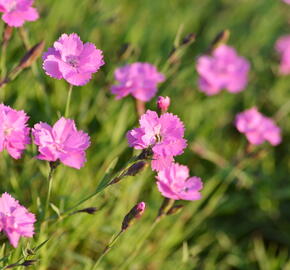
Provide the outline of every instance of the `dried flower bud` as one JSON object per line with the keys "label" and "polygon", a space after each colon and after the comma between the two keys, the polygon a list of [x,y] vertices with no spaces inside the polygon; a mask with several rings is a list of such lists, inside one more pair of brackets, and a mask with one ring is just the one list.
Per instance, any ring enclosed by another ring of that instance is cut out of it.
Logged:
{"label": "dried flower bud", "polygon": [[28,260],[24,261],[21,265],[22,266],[26,266],[24,267],[30,266],[36,263],[38,261],[36,260]]}
{"label": "dried flower bud", "polygon": [[218,34],[212,42],[211,45],[211,50],[212,50],[222,44],[226,44],[230,36],[230,32],[227,28],[226,30],[224,30]]}
{"label": "dried flower bud", "polygon": [[162,217],[167,214],[170,209],[172,208],[175,201],[176,200],[165,198],[164,198],[163,202],[159,210],[157,218],[158,219]]}
{"label": "dried flower bud", "polygon": [[178,213],[183,209],[184,205],[174,205],[176,206],[172,206],[168,211],[166,214],[167,215],[173,215]]}
{"label": "dried flower bud", "polygon": [[182,45],[186,45],[195,41],[196,37],[197,36],[193,33],[191,33],[189,34],[183,38],[181,45],[182,43]]}
{"label": "dried flower bud", "polygon": [[140,218],[143,214],[145,210],[146,205],[145,202],[141,202],[137,204],[136,204],[125,217],[123,220],[121,228],[121,231],[123,231],[127,229],[129,227],[136,222],[136,220]]}
{"label": "dried flower bud", "polygon": [[170,105],[170,99],[167,95],[166,97],[159,96],[157,102],[157,106],[159,111],[160,109],[161,113],[163,113],[167,112]]}
{"label": "dried flower bud", "polygon": [[125,175],[126,176],[134,176],[138,174],[140,172],[147,166],[147,162],[143,161],[138,161],[140,162],[135,163],[131,166],[130,166]]}
{"label": "dried flower bud", "polygon": [[83,213],[92,214],[90,215],[94,214],[95,214],[95,213],[98,209],[95,207],[89,207],[87,208],[81,209],[74,212],[73,214],[79,213]]}
{"label": "dried flower bud", "polygon": [[2,44],[7,44],[8,42],[11,38],[13,31],[13,27],[11,27],[7,25],[6,26],[3,32],[2,40]]}
{"label": "dried flower bud", "polygon": [[42,53],[44,49],[45,43],[44,41],[41,41],[29,50],[26,54],[21,60],[19,64],[19,67],[22,69],[29,67],[33,64]]}
{"label": "dried flower bud", "polygon": [[153,155],[153,151],[151,147],[147,147],[149,148],[143,149],[143,150],[140,154],[137,159],[140,160],[151,160]]}

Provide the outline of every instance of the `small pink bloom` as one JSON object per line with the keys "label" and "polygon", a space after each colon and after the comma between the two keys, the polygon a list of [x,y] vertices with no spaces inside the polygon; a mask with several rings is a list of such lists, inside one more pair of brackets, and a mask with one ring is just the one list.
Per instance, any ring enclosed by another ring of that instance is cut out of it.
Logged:
{"label": "small pink bloom", "polygon": [[290,0],[283,0],[285,3],[290,4]]}
{"label": "small pink bloom", "polygon": [[157,102],[157,106],[159,110],[163,113],[167,112],[170,105],[170,99],[167,95],[166,97],[159,96]]}
{"label": "small pink bloom", "polygon": [[117,99],[120,99],[130,94],[137,99],[146,102],[155,96],[157,92],[157,84],[163,82],[165,79],[164,75],[158,72],[155,66],[148,63],[143,63],[137,62],[135,63],[126,65],[120,68],[116,69],[115,74],[115,78],[119,84],[111,87],[112,94],[115,94]]}
{"label": "small pink bloom", "polygon": [[290,74],[290,35],[285,35],[287,36],[283,36],[277,40],[276,45],[276,50],[280,55],[281,59],[280,66],[279,71],[280,69],[280,73],[285,75]]}
{"label": "small pink bloom", "polygon": [[124,231],[127,229],[140,218],[141,218],[144,213],[146,206],[145,202],[141,202],[137,204],[127,213],[127,214],[124,218],[122,223],[121,230]]}
{"label": "small pink bloom", "polygon": [[232,93],[237,93],[241,91],[246,87],[248,79],[248,74],[250,66],[248,61],[244,57],[238,56],[234,48],[226,45],[221,45],[213,51],[212,56],[206,55],[202,56],[198,58],[196,67],[199,75],[199,89],[207,95],[214,95],[219,93],[222,89],[226,89],[228,91]]}
{"label": "small pink bloom", "polygon": [[12,196],[5,192],[0,198],[0,231],[3,230],[8,237],[11,244],[15,249],[18,244],[19,240],[21,236],[25,237],[30,238],[34,235],[34,224],[36,220],[35,215],[31,213],[24,207],[20,205],[18,201],[15,200]]}
{"label": "small pink bloom", "polygon": [[43,67],[47,75],[57,79],[64,79],[71,84],[77,86],[84,85],[89,82],[91,78],[93,73],[97,72],[102,65],[104,65],[102,51],[96,48],[94,44],[88,43],[83,44],[78,35],[73,33],[69,35],[64,34],[54,43],[54,47],[48,49],[48,50],[43,56]]}
{"label": "small pink bloom", "polygon": [[4,13],[2,16],[3,21],[12,27],[21,27],[25,22],[26,21],[34,21],[38,19],[39,17],[38,13],[36,9],[32,7],[34,0],[0,0],[0,12]]}
{"label": "small pink bloom", "polygon": [[140,128],[136,128],[128,132],[127,135],[128,142],[130,146],[136,149],[145,149],[151,147],[153,152],[153,156],[152,167],[155,170],[160,170],[169,165],[173,161],[173,157],[182,154],[184,149],[186,146],[186,140],[183,138],[184,134],[184,128],[183,124],[178,117],[170,113],[166,113],[158,117],[157,113],[153,111],[148,110],[144,115],[142,115],[139,121],[140,124]]}
{"label": "small pink bloom", "polygon": [[40,153],[37,157],[38,159],[50,161],[55,161],[60,160],[64,164],[70,167],[74,168],[79,169],[84,166],[86,160],[85,155],[85,150],[89,147],[90,143],[90,139],[88,135],[82,131],[77,131],[74,120],[66,119],[62,117],[52,127],[45,123],[41,122],[35,125],[32,132],[34,137],[34,143],[38,146],[38,150]]}
{"label": "small pink bloom", "polygon": [[251,108],[237,115],[235,123],[238,131],[245,134],[248,140],[251,144],[258,145],[263,143],[267,141],[274,146],[278,145],[281,141],[281,131],[279,127],[275,123],[273,120],[263,115],[255,108]]}
{"label": "small pink bloom", "polygon": [[18,111],[13,109],[8,106],[3,105],[5,104],[0,104],[0,152],[6,149],[10,155],[15,159],[19,159],[21,156],[26,146],[26,145],[30,143],[29,133],[30,129],[27,126],[27,122],[29,118],[24,111]]}
{"label": "small pink bloom", "polygon": [[202,197],[199,191],[203,188],[202,180],[198,177],[189,177],[189,171],[188,167],[174,163],[170,165],[163,170],[158,172],[157,178],[157,185],[159,190],[164,197],[176,200],[198,200]]}

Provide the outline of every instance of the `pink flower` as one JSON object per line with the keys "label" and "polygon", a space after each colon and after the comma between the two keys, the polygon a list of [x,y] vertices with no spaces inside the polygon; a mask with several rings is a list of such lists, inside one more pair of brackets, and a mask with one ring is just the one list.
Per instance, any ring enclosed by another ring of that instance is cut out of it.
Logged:
{"label": "pink flower", "polygon": [[267,141],[274,146],[279,144],[281,141],[281,131],[279,127],[275,124],[273,120],[263,115],[254,107],[243,112],[238,114],[235,121],[236,127],[238,131],[245,134],[248,140],[251,144],[258,145],[263,143]]}
{"label": "pink flower", "polygon": [[50,161],[55,161],[60,160],[64,164],[70,167],[74,168],[79,169],[84,166],[86,160],[85,155],[85,150],[89,147],[90,143],[90,139],[88,135],[82,131],[77,131],[74,120],[66,119],[62,117],[52,127],[45,123],[41,122],[35,125],[33,129],[34,143],[38,146],[38,150],[40,153],[37,157],[38,159]]}
{"label": "pink flower", "polygon": [[69,35],[64,34],[54,43],[54,47],[48,49],[48,50],[43,56],[43,67],[47,75],[57,79],[64,79],[71,84],[77,86],[84,85],[89,82],[91,78],[93,73],[97,72],[102,65],[104,65],[102,51],[96,48],[94,44],[88,43],[83,44],[78,35],[73,33]]}
{"label": "pink flower", "polygon": [[280,55],[281,59],[280,68],[280,73],[285,75],[290,74],[290,35],[285,35],[287,36],[283,36],[277,40],[276,45],[276,50]]}
{"label": "pink flower", "polygon": [[164,75],[158,72],[155,66],[148,63],[143,63],[138,62],[126,65],[120,68],[115,71],[115,78],[119,84],[111,87],[112,94],[116,94],[116,98],[120,99],[130,94],[137,99],[145,102],[148,101],[156,95],[157,91],[157,84],[163,82],[165,79]]}
{"label": "pink flower", "polygon": [[30,129],[27,126],[27,122],[29,118],[24,111],[18,111],[13,109],[8,106],[3,105],[5,104],[0,104],[0,152],[6,149],[12,158],[19,159],[21,156],[26,146],[26,145],[30,143],[29,133]]}
{"label": "pink flower", "polygon": [[290,4],[290,0],[283,0],[285,3]]}
{"label": "pink flower", "polygon": [[170,99],[167,95],[166,97],[159,96],[157,102],[157,106],[159,110],[163,113],[167,112],[170,105]]}
{"label": "pink flower", "polygon": [[184,134],[184,128],[183,124],[178,117],[170,113],[166,113],[158,117],[157,113],[153,111],[148,110],[144,115],[142,115],[139,121],[140,125],[140,128],[136,128],[128,132],[127,135],[128,142],[130,146],[136,149],[143,149],[152,148],[153,154],[152,168],[155,170],[160,170],[169,165],[173,161],[173,157],[182,154],[184,149],[186,146],[186,140],[183,138]]}
{"label": "pink flower", "polygon": [[21,236],[25,237],[30,238],[34,235],[34,224],[36,220],[35,215],[31,213],[24,207],[20,205],[18,201],[15,200],[12,196],[5,192],[0,198],[0,231],[3,230],[8,237],[11,244],[15,249],[18,245],[18,243]]}
{"label": "pink flower", "polygon": [[198,200],[202,197],[199,191],[203,188],[202,180],[198,177],[189,177],[189,171],[188,167],[174,163],[170,165],[163,170],[158,172],[157,178],[157,185],[159,190],[164,197],[176,200]]}
{"label": "pink flower", "polygon": [[37,10],[35,8],[31,7],[34,1],[35,0],[0,0],[0,12],[4,13],[2,16],[3,21],[12,27],[21,27],[24,23],[26,21],[34,21],[38,19],[39,17]]}
{"label": "pink flower", "polygon": [[205,55],[198,58],[197,63],[197,70],[199,74],[199,86],[201,91],[208,95],[214,95],[219,93],[223,89],[225,89],[232,93],[237,93],[241,91],[246,87],[248,79],[248,74],[250,66],[248,61],[244,58],[237,55],[235,49],[226,45],[221,45],[213,51],[212,56]]}

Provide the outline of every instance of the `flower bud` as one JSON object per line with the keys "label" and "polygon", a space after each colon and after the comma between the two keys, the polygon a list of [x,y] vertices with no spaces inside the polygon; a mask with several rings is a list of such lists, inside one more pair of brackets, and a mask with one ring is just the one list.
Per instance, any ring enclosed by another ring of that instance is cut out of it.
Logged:
{"label": "flower bud", "polygon": [[142,161],[138,161],[140,162],[134,163],[134,164],[130,166],[125,175],[126,176],[134,176],[138,174],[140,172],[146,167],[147,163],[148,162]]}
{"label": "flower bud", "polygon": [[145,202],[141,202],[137,204],[136,204],[125,217],[123,220],[121,228],[121,231],[125,231],[125,230],[136,222],[136,220],[140,218],[143,214],[145,210],[146,205]]}
{"label": "flower bud", "polygon": [[159,96],[157,102],[157,106],[159,111],[160,109],[161,113],[163,113],[167,112],[170,105],[170,99],[167,95],[166,97]]}
{"label": "flower bud", "polygon": [[171,207],[166,214],[167,215],[173,215],[178,213],[182,210],[184,206],[182,205],[175,205]]}

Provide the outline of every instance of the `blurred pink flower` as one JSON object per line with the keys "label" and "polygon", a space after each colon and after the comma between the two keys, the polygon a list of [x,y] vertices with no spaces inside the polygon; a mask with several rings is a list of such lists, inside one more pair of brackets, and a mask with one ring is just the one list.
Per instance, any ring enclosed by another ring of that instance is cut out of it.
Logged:
{"label": "blurred pink flower", "polygon": [[290,4],[290,0],[283,0],[285,3]]}
{"label": "blurred pink flower", "polygon": [[280,69],[280,73],[285,75],[290,74],[290,35],[285,35],[278,39],[276,43],[276,50],[280,55],[281,59],[280,66],[279,71]]}
{"label": "blurred pink flower", "polygon": [[148,63],[143,63],[138,62],[126,65],[120,68],[116,69],[115,74],[115,78],[119,84],[111,87],[112,94],[116,94],[116,98],[120,99],[130,94],[135,98],[145,102],[148,101],[156,95],[157,91],[157,84],[163,82],[165,79],[164,75],[158,72],[155,66]]}
{"label": "blurred pink flower", "polygon": [[236,127],[238,131],[245,134],[248,140],[251,144],[258,145],[263,143],[267,141],[274,146],[279,144],[281,141],[281,131],[279,127],[275,123],[273,120],[263,115],[254,107],[243,112],[238,114],[235,121]]}
{"label": "blurred pink flower", "polygon": [[3,230],[8,237],[11,244],[15,249],[18,244],[19,240],[21,236],[25,237],[30,238],[34,235],[34,224],[36,220],[35,215],[31,213],[24,207],[20,205],[18,201],[15,200],[12,196],[5,192],[0,198],[0,231]]}
{"label": "blurred pink flower", "polygon": [[163,96],[159,96],[157,102],[157,106],[159,110],[163,113],[167,112],[170,105],[170,98],[168,96],[164,97]]}
{"label": "blurred pink flower", "polygon": [[69,35],[65,34],[62,34],[58,41],[55,42],[53,47],[48,49],[48,50],[43,56],[43,67],[47,75],[57,79],[64,79],[71,84],[77,86],[85,85],[91,78],[93,73],[97,72],[102,65],[104,65],[102,51],[96,48],[94,44],[90,43],[83,43],[80,38],[77,34],[74,33]]}
{"label": "blurred pink flower", "polygon": [[26,145],[30,143],[29,133],[30,129],[27,126],[27,122],[29,118],[24,111],[18,111],[11,108],[3,104],[0,104],[0,152],[6,149],[10,155],[15,159],[19,159],[21,156],[26,146]]}
{"label": "blurred pink flower", "polygon": [[250,64],[244,57],[238,56],[234,48],[226,45],[221,45],[213,51],[212,56],[204,55],[198,58],[196,67],[199,75],[199,89],[207,95],[214,95],[219,93],[222,89],[226,89],[229,92],[233,93],[237,93],[241,91],[246,87],[248,79],[248,73],[250,68]]}
{"label": "blurred pink flower", "polygon": [[3,21],[12,27],[21,27],[24,23],[26,21],[34,21],[38,19],[39,15],[36,9],[32,7],[34,0],[0,0],[0,12],[4,13],[2,16]]}
{"label": "blurred pink flower", "polygon": [[163,170],[159,171],[157,177],[157,185],[159,190],[164,197],[176,200],[198,200],[202,197],[199,191],[203,188],[202,180],[198,177],[189,177],[189,171],[188,167],[176,163],[172,163],[171,165],[167,167]]}
{"label": "blurred pink flower", "polygon": [[182,154],[184,149],[186,146],[186,140],[183,138],[184,134],[184,128],[183,124],[178,117],[170,113],[166,113],[158,117],[157,113],[153,111],[148,110],[144,115],[142,115],[139,121],[140,124],[140,128],[136,128],[128,132],[127,135],[128,142],[130,146],[136,149],[145,149],[151,147],[153,152],[153,156],[152,167],[155,170],[160,170],[169,165],[173,160],[174,156]]}
{"label": "blurred pink flower", "polygon": [[90,139],[88,135],[82,131],[77,131],[74,120],[66,119],[62,117],[52,127],[45,123],[41,122],[35,125],[32,132],[34,137],[34,143],[38,146],[38,150],[40,153],[37,157],[38,159],[50,161],[55,161],[60,160],[64,164],[68,166],[73,168],[80,169],[84,164],[86,160],[85,155],[85,150],[89,147],[90,143]]}

